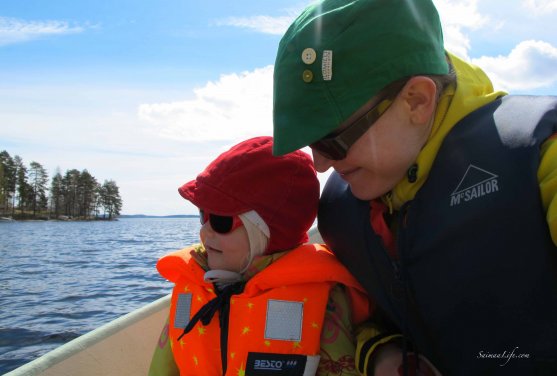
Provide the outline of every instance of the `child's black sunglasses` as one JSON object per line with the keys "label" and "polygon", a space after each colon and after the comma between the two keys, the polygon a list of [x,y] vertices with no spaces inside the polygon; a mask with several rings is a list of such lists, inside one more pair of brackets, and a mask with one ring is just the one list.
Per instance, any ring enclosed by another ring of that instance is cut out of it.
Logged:
{"label": "child's black sunglasses", "polygon": [[238,216],[223,216],[205,212],[205,211],[201,209],[199,211],[200,221],[203,226],[208,220],[214,231],[220,234],[226,234],[242,226],[243,224],[241,220]]}

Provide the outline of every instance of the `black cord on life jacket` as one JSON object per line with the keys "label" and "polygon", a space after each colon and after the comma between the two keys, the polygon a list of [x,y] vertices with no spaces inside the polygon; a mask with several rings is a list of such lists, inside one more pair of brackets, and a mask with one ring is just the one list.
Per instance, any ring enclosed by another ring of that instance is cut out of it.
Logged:
{"label": "black cord on life jacket", "polygon": [[219,311],[219,319],[221,338],[221,357],[223,372],[223,374],[226,373],[227,365],[228,326],[230,305],[230,299],[232,295],[236,295],[242,292],[246,282],[238,282],[227,286],[220,290],[216,289],[217,296],[205,304],[191,319],[181,335],[177,338],[178,342],[183,336],[191,331],[199,321],[205,326],[209,324],[217,311]]}

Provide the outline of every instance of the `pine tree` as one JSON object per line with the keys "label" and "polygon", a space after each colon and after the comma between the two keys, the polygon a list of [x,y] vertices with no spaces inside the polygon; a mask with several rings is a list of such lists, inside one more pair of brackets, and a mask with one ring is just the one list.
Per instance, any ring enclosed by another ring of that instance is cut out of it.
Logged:
{"label": "pine tree", "polygon": [[27,168],[24,164],[22,159],[17,154],[14,158],[14,162],[16,169],[16,189],[17,195],[14,195],[13,200],[12,214],[15,214],[16,202],[16,198],[18,202],[17,206],[22,214],[27,208],[28,204],[30,201],[32,193],[31,187],[28,182],[28,175]]}
{"label": "pine tree", "polygon": [[64,214],[70,217],[75,217],[79,214],[78,207],[78,188],[79,184],[80,172],[75,169],[67,170],[64,176],[63,181],[63,194],[65,206]]}
{"label": "pine tree", "polygon": [[48,174],[44,168],[40,163],[34,161],[30,163],[30,168],[28,174],[30,183],[31,191],[31,204],[33,211],[33,216],[37,215],[36,214],[37,210],[41,211],[46,209],[46,194],[48,178]]}
{"label": "pine tree", "polygon": [[97,201],[96,197],[98,194],[98,184],[96,179],[85,169],[80,173],[78,188],[79,215],[85,218],[89,218],[93,214]]}
{"label": "pine tree", "polygon": [[15,163],[13,159],[7,151],[2,151],[0,154],[0,165],[2,166],[3,174],[2,180],[0,180],[0,190],[2,193],[1,195],[3,200],[0,203],[0,207],[2,207],[4,213],[9,213],[9,209],[12,202],[12,198],[15,196],[16,186],[16,170]]}
{"label": "pine tree", "polygon": [[50,210],[54,213],[54,217],[57,218],[62,214],[64,202],[63,189],[63,179],[59,169],[57,169],[56,173],[52,179],[50,190]]}
{"label": "pine tree", "polygon": [[5,192],[3,188],[4,184],[4,166],[1,162],[0,165],[0,215],[5,209],[5,205],[4,207],[5,199]]}
{"label": "pine tree", "polygon": [[108,215],[109,221],[114,216],[119,215],[122,207],[122,202],[121,198],[119,194],[119,188],[113,180],[105,180],[103,184],[100,189],[100,196],[101,204]]}

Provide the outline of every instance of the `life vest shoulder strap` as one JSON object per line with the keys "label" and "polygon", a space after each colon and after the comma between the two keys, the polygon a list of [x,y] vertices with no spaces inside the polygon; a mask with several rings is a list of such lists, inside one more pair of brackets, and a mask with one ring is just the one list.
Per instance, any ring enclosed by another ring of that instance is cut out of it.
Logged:
{"label": "life vest shoulder strap", "polygon": [[265,269],[265,273],[256,274],[248,283],[245,290],[246,294],[256,294],[261,291],[288,285],[293,285],[317,283],[327,283],[331,286],[338,284],[344,285],[353,307],[353,320],[358,323],[366,319],[370,314],[373,306],[365,290],[345,266],[341,264],[331,251],[323,244],[305,244],[294,249]]}

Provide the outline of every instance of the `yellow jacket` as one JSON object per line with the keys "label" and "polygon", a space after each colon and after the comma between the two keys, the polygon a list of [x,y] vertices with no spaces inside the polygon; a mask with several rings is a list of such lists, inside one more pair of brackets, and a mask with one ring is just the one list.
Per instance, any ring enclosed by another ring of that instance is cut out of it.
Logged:
{"label": "yellow jacket", "polygon": [[[501,91],[494,91],[491,81],[481,69],[466,62],[453,55],[449,54],[451,62],[456,72],[457,80],[456,87],[451,87],[445,90],[439,102],[431,133],[426,144],[418,156],[416,162],[418,166],[417,180],[412,183],[405,179],[394,188],[391,194],[383,199],[395,210],[399,209],[402,204],[414,198],[416,193],[427,179],[432,164],[445,137],[452,127],[466,115],[501,96],[507,94]],[[541,160],[538,171],[538,178],[543,204],[547,214],[547,221],[553,241],[557,246],[557,135],[549,139],[542,145]]]}

